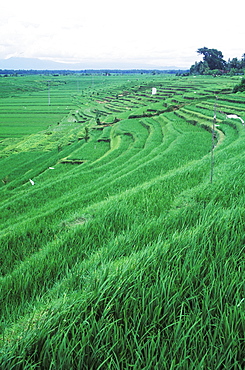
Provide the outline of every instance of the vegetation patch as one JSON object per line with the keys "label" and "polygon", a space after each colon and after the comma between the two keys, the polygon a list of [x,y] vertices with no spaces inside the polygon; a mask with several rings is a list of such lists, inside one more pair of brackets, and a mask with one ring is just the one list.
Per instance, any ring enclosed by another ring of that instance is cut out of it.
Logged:
{"label": "vegetation patch", "polygon": [[[112,74],[108,76],[99,73],[93,75],[93,85],[89,75],[50,76],[50,106],[47,106],[48,91],[44,75],[13,77],[10,96],[7,92],[10,87],[8,78],[0,78],[2,101],[0,111],[2,137],[0,145],[0,293],[0,368],[4,370],[15,369],[102,369],[144,369],[175,370],[217,369],[243,370],[245,366],[244,326],[245,320],[244,260],[245,182],[244,166],[245,134],[243,122],[233,116],[244,118],[244,92],[232,93],[233,86],[241,81],[239,76],[176,76],[160,74]],[[152,97],[152,87],[158,90]],[[18,117],[14,127],[12,117]]]}

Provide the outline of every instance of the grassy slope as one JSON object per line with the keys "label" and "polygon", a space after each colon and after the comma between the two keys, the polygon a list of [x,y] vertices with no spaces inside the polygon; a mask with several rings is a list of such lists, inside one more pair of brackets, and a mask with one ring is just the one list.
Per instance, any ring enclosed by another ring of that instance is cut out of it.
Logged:
{"label": "grassy slope", "polygon": [[[41,132],[15,142],[3,141],[1,178],[7,183],[1,187],[1,298],[2,333],[0,355],[1,368],[8,369],[243,369],[245,365],[244,354],[244,217],[244,129],[239,120],[225,120],[221,113],[218,117],[223,136],[218,132],[213,181],[210,185],[210,158],[211,134],[205,127],[212,124],[214,95],[235,83],[232,79],[173,78],[134,76],[126,79],[112,76],[110,81],[98,76],[93,80],[94,86],[75,93],[76,110],[63,118],[60,125],[51,126],[49,136]],[[219,105],[242,117],[242,95],[220,94]],[[98,117],[101,123],[121,119],[111,126],[95,125]],[[158,95],[153,98],[150,93],[152,85],[157,87]],[[89,129],[89,140],[83,139],[86,125]],[[30,185],[28,178],[35,180],[35,186]],[[229,97],[238,102],[229,105]],[[162,112],[178,108],[172,112]]]}

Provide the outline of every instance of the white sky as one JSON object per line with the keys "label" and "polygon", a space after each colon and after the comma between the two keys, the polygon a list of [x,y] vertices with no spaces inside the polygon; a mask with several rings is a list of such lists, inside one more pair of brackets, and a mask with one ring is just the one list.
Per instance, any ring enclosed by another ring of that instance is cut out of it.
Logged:
{"label": "white sky", "polygon": [[225,59],[236,57],[240,59],[245,52],[244,6],[244,0],[234,0],[229,3],[219,0],[177,0],[166,3],[162,0],[145,1],[139,0],[125,0],[121,1],[109,0],[71,0],[67,2],[59,0],[44,0],[37,2],[30,0],[6,0],[1,4],[0,23],[0,59],[5,59],[11,57],[41,58],[65,62],[87,62],[88,66],[90,62],[111,63],[125,62],[135,67],[135,63],[140,67],[147,64],[154,67],[175,66],[182,68],[188,68],[196,61],[202,60],[195,51],[201,47],[215,48],[222,51]]}

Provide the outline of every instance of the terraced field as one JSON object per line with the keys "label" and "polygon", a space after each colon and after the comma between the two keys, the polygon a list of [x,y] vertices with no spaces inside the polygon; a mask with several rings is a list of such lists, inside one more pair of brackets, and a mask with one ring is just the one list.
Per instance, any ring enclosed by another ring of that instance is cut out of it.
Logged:
{"label": "terraced field", "polygon": [[[1,312],[0,369],[218,369],[245,369],[244,317],[245,292],[244,277],[244,177],[245,121],[244,93],[231,93],[238,77],[179,77],[164,75],[135,75],[121,76],[50,76],[50,106],[46,82],[41,75],[35,85],[35,91],[23,91],[15,96],[3,96],[0,103],[1,135],[0,159],[1,229],[0,235],[1,263]],[[157,94],[152,94],[152,87],[157,88]],[[228,118],[232,114],[241,118]]]}

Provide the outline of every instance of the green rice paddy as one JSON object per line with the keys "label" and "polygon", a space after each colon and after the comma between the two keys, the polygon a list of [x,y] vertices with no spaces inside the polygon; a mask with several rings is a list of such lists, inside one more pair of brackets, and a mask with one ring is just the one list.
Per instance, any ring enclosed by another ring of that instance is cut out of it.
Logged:
{"label": "green rice paddy", "polygon": [[[56,369],[121,370],[127,369],[192,370],[243,370],[245,366],[245,284],[244,273],[245,171],[245,127],[239,119],[226,118],[231,113],[245,120],[244,93],[232,93],[232,89],[239,81],[238,77],[146,75],[142,74],[80,75],[0,77],[0,260],[1,317],[0,328],[0,368],[4,370]],[[152,96],[152,87],[156,87],[157,93]]]}

